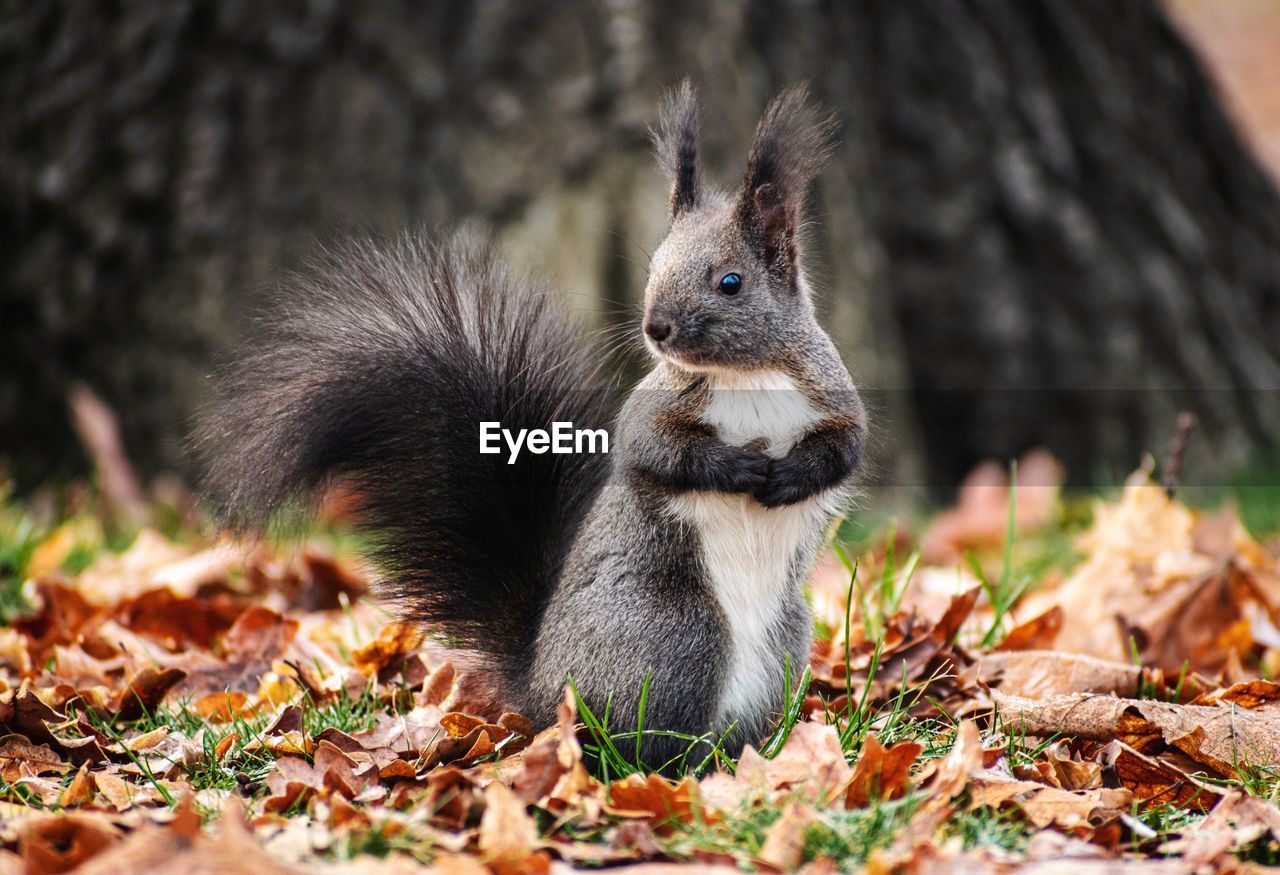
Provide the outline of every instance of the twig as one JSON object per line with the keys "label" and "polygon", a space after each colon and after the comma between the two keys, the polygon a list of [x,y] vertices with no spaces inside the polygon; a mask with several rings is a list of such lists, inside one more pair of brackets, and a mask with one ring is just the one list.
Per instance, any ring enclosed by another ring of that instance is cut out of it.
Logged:
{"label": "twig", "polygon": [[124,449],[119,422],[114,412],[105,402],[83,383],[77,383],[69,392],[68,400],[74,427],[88,455],[96,468],[105,511],[116,523],[128,526],[136,526],[147,522],[148,514],[145,496],[139,479]]}
{"label": "twig", "polygon": [[1190,437],[1198,423],[1195,414],[1189,411],[1183,411],[1177,416],[1175,433],[1169,442],[1163,468],[1163,484],[1169,499],[1174,499],[1184,464]]}

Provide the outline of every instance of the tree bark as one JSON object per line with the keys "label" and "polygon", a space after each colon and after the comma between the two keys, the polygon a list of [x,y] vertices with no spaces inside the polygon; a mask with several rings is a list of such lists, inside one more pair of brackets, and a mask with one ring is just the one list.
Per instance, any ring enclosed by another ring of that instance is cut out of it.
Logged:
{"label": "tree bark", "polygon": [[1141,451],[1162,449],[1181,407],[1196,411],[1209,439],[1199,450],[1202,477],[1240,461],[1249,448],[1275,449],[1280,381],[1280,199],[1224,118],[1215,95],[1179,35],[1153,3],[1048,1],[988,2],[882,5],[874,24],[878,76],[878,138],[885,156],[873,220],[889,263],[889,291],[906,343],[907,368],[933,477],[947,484],[981,455],[1008,455],[1035,443],[1050,446],[1077,476],[1096,475],[1098,465],[1132,467]]}
{"label": "tree bark", "polygon": [[81,465],[66,415],[67,387],[83,379],[120,411],[128,449],[147,471],[183,465],[182,438],[217,353],[242,330],[266,287],[326,239],[355,229],[390,235],[408,224],[453,225],[472,219],[495,227],[514,262],[546,276],[603,327],[638,307],[647,254],[662,233],[664,188],[646,153],[658,92],[691,73],[702,87],[706,157],[725,185],[734,183],[755,116],[775,88],[804,78],[845,120],[842,150],[817,191],[823,315],[878,412],[877,453],[885,480],[950,485],[974,461],[1047,444],[1079,479],[1133,466],[1142,450],[1159,450],[1182,406],[1197,410],[1208,433],[1191,462],[1217,472],[1274,443],[1280,375],[1280,199],[1235,137],[1195,59],[1151,0],[897,0],[515,2],[346,4],[323,0],[277,5],[224,0],[133,1],[88,9],[69,0],[11,5],[0,21],[0,88],[11,111],[0,116],[0,228],[9,255],[0,264],[0,449],[25,483]]}

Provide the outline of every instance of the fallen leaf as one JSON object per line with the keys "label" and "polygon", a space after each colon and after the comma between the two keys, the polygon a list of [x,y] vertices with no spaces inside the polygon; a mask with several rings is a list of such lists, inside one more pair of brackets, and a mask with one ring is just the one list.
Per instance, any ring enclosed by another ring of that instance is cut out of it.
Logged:
{"label": "fallen leaf", "polygon": [[739,763],[739,777],[743,780],[769,790],[792,790],[816,799],[831,799],[842,793],[848,785],[853,773],[845,759],[836,726],[811,722],[797,723],[783,747],[772,759],[765,759],[754,753]]}
{"label": "fallen leaf", "polygon": [[872,733],[865,740],[862,753],[856,765],[845,795],[845,805],[850,808],[861,808],[878,799],[899,799],[905,794],[911,767],[923,749],[922,745],[909,741],[900,742],[886,749]]}
{"label": "fallen leaf", "polygon": [[0,738],[0,776],[6,783],[13,783],[22,777],[44,774],[65,774],[71,767],[46,744],[35,745],[23,736],[16,734],[10,734]]}
{"label": "fallen leaf", "polygon": [[957,727],[955,741],[947,756],[938,764],[927,786],[930,796],[924,807],[933,808],[944,806],[965,790],[972,775],[984,766],[984,752],[978,727],[972,720],[965,720]]}
{"label": "fallen leaf", "polygon": [[441,705],[448,697],[453,687],[455,679],[455,670],[452,662],[445,662],[434,671],[424,682],[422,693],[422,703],[429,705]]}
{"label": "fallen leaf", "polygon": [[1229,853],[1238,851],[1264,838],[1280,843],[1280,810],[1273,801],[1231,791],[1220,799],[1207,817],[1177,839],[1160,845],[1160,852],[1166,854],[1178,854],[1191,863],[1208,863]]}
{"label": "fallen leaf", "polygon": [[1180,705],[1149,700],[1125,699],[1107,696],[1057,696],[1046,699],[1027,699],[993,692],[993,697],[1006,721],[1031,735],[1051,736],[1058,732],[1066,736],[1107,741],[1117,737],[1158,735],[1165,743],[1224,776],[1236,776],[1243,767],[1280,762],[1280,709],[1245,709],[1230,704],[1217,706]]}
{"label": "fallen leaf", "polygon": [[394,622],[384,627],[373,641],[353,652],[351,656],[352,664],[363,673],[367,675],[374,675],[392,666],[417,648],[423,640],[423,631],[410,623]]}
{"label": "fallen leaf", "polygon": [[797,802],[793,802],[784,809],[781,816],[766,830],[764,843],[758,855],[761,861],[782,871],[795,871],[803,861],[806,842],[806,832],[809,826],[818,820],[814,807]]}
{"label": "fallen leaf", "polygon": [[301,592],[294,602],[297,608],[307,611],[341,610],[345,603],[367,592],[369,587],[367,574],[347,562],[313,548],[307,548],[300,559],[303,569]]}
{"label": "fallen leaf", "polygon": [[42,663],[52,655],[55,645],[73,645],[80,636],[88,632],[101,618],[100,612],[86,600],[79,590],[48,580],[40,580],[37,584],[37,597],[41,607],[37,613],[14,620],[13,628],[30,639],[29,649],[31,662]]}
{"label": "fallen leaf", "polygon": [[1010,630],[1001,643],[994,649],[998,651],[1014,651],[1043,650],[1051,646],[1063,624],[1064,613],[1060,605],[1054,605],[1050,609],[1028,621]]}
{"label": "fallen leaf", "polygon": [[225,691],[216,693],[210,693],[200,697],[193,702],[192,706],[201,717],[213,723],[225,723],[242,716],[246,715],[250,708],[248,695],[242,692]]}
{"label": "fallen leaf", "polygon": [[185,693],[196,696],[229,692],[257,693],[261,677],[269,672],[293,640],[299,627],[297,621],[283,616],[265,607],[255,606],[244,610],[222,638],[223,658],[215,660],[201,659],[190,667],[187,677],[178,688]]}
{"label": "fallen leaf", "polygon": [[1141,805],[1167,805],[1178,808],[1205,811],[1215,804],[1224,791],[1189,774],[1184,770],[1159,758],[1146,755],[1119,741],[1112,741],[1100,752],[1100,759],[1122,786],[1131,791]]}
{"label": "fallen leaf", "polygon": [[135,720],[146,714],[154,712],[164,699],[165,695],[182,681],[186,676],[186,672],[175,668],[158,669],[152,668],[145,668],[128,679],[124,687],[116,696],[113,710],[115,719],[124,721]]}
{"label": "fallen leaf", "polygon": [[1103,788],[1081,791],[1070,791],[1027,781],[976,774],[971,777],[967,788],[971,808],[987,807],[996,808],[1009,804],[1016,806],[1031,824],[1037,828],[1052,826],[1067,829],[1089,826],[1096,827],[1119,816],[1132,805],[1135,796],[1127,789],[1111,789]]}
{"label": "fallen leaf", "polygon": [[110,875],[151,871],[175,875],[297,875],[301,872],[274,860],[253,837],[245,823],[239,803],[233,800],[224,807],[214,826],[216,833],[208,834],[200,830],[199,817],[179,816],[166,826],[146,825],[109,850],[99,855],[77,871],[77,875]]}
{"label": "fallen leaf", "polygon": [[999,652],[982,655],[978,661],[978,680],[985,685],[998,688],[1002,694],[1033,698],[1046,698],[1057,695],[1087,693],[1112,693],[1122,696],[1137,695],[1142,677],[1142,670],[1130,663],[1119,663],[1084,655],[1053,651],[1025,650],[1014,652]]}
{"label": "fallen leaf", "polygon": [[114,612],[115,619],[123,626],[137,633],[158,640],[171,651],[187,646],[206,649],[227,632],[245,609],[244,605],[223,594],[200,598],[179,596],[166,587],[147,591],[119,605]]}
{"label": "fallen leaf", "polygon": [[608,787],[609,811],[617,816],[644,816],[662,834],[669,832],[673,823],[692,823],[695,815],[714,820],[714,816],[702,812],[697,793],[697,785],[692,778],[687,777],[675,784],[657,773],[647,775],[633,774],[612,783]]}
{"label": "fallen leaf", "polygon": [[86,761],[80,768],[59,797],[58,804],[64,808],[81,806],[92,802],[96,788],[96,784],[93,776],[89,771],[89,765]]}
{"label": "fallen leaf", "polygon": [[1205,693],[1188,704],[1195,705],[1236,705],[1242,708],[1253,709],[1274,702],[1280,701],[1280,683],[1267,680],[1256,679]]}
{"label": "fallen leaf", "polygon": [[1060,605],[1065,615],[1056,648],[1120,662],[1128,661],[1131,637],[1138,648],[1144,664],[1162,668],[1168,676],[1176,676],[1186,661],[1191,671],[1216,672],[1255,646],[1255,619],[1274,618],[1280,608],[1275,558],[1259,548],[1233,517],[1218,519],[1212,527],[1221,531],[1211,537],[1204,536],[1204,522],[1196,513],[1169,497],[1142,469],[1129,478],[1119,503],[1097,503],[1092,527],[1079,541],[1086,558],[1061,585],[1042,588],[1023,599],[1018,609],[1038,614]]}
{"label": "fallen leaf", "polygon": [[538,849],[538,831],[536,825],[525,809],[524,805],[507,786],[495,781],[487,787],[484,794],[485,810],[480,823],[478,843],[486,862],[498,874],[526,872],[543,873],[549,871],[550,861],[545,852]]}
{"label": "fallen leaf", "polygon": [[[922,540],[921,551],[925,562],[942,565],[960,562],[968,550],[993,549],[1003,544],[1008,523],[1009,503],[1008,475],[1004,463],[989,461],[978,466],[965,478],[960,487],[956,507],[937,516]],[[1018,531],[1025,531],[1044,525],[1052,519],[1065,473],[1060,463],[1044,450],[1028,452],[1020,461],[1017,472],[1017,501],[1015,512]]]}
{"label": "fallen leaf", "polygon": [[1055,785],[1067,790],[1086,790],[1098,788],[1101,784],[1102,776],[1102,767],[1098,762],[1081,760],[1073,756],[1061,741],[1046,748],[1044,753],[1045,761],[1051,771]]}
{"label": "fallen leaf", "polygon": [[119,840],[121,832],[103,818],[85,814],[69,813],[42,817],[25,825],[20,834],[18,842],[18,852],[25,864],[28,874],[68,872],[86,863]]}

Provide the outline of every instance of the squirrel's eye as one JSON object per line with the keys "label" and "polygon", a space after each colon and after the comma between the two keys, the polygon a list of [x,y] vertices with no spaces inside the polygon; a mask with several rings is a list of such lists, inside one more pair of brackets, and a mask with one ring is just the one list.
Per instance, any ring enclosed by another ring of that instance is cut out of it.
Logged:
{"label": "squirrel's eye", "polygon": [[724,275],[720,280],[718,286],[720,292],[726,295],[735,295],[741,290],[743,281],[741,276],[737,273],[731,272]]}

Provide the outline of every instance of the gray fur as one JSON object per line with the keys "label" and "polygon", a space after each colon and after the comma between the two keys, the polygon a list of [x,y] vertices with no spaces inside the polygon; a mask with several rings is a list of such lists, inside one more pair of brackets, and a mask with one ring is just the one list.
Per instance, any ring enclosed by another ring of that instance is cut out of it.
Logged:
{"label": "gray fur", "polygon": [[[505,276],[486,251],[406,241],[397,246],[348,249],[291,289],[295,293],[224,378],[224,405],[208,420],[203,443],[210,457],[209,487],[233,523],[257,529],[290,498],[312,496],[337,478],[354,488],[388,591],[404,603],[409,617],[439,627],[485,659],[500,704],[549,724],[569,677],[598,714],[610,705],[615,730],[634,729],[643,679],[652,678],[645,727],[696,735],[729,731],[729,753],[764,736],[783,707],[784,664],[797,676],[809,658],[810,622],[801,587],[860,460],[866,417],[851,379],[813,314],[799,233],[805,189],[830,150],[831,123],[805,105],[803,89],[780,95],[759,125],[741,187],[733,197],[705,185],[696,162],[697,109],[687,82],[670,99],[656,142],[672,180],[672,225],[652,259],[644,320],[657,365],[628,398],[616,423],[613,458],[523,454],[517,464],[476,452],[478,420],[500,420],[504,426],[542,428],[563,418],[594,427],[611,418],[613,406],[591,389],[597,369],[583,338],[541,291]],[[654,737],[644,743],[645,761],[661,766],[683,750],[682,742]],[[741,275],[741,292],[725,295],[718,282],[728,270]]]}
{"label": "gray fur", "polygon": [[[671,103],[659,138],[661,163],[673,177],[673,221],[668,235],[654,253],[646,296],[646,326],[656,319],[672,327],[669,339],[648,342],[659,363],[625,404],[619,425],[621,449],[608,484],[587,519],[544,618],[535,650],[532,688],[545,713],[557,699],[567,672],[590,702],[610,702],[616,730],[635,728],[640,685],[647,672],[653,676],[645,726],[716,735],[734,726],[728,745],[731,751],[764,736],[783,707],[784,662],[796,676],[809,659],[811,618],[801,590],[835,508],[857,464],[865,428],[865,410],[830,340],[818,325],[803,272],[798,230],[805,188],[829,151],[831,123],[805,106],[803,88],[787,92],[772,104],[758,130],[743,186],[734,198],[707,188],[696,171],[673,158],[687,153],[673,145],[692,137],[693,97],[686,84]],[[731,695],[732,612],[716,596],[716,576],[703,557],[708,539],[718,537],[682,512],[684,495],[725,494],[751,514],[784,514],[812,504],[811,523],[792,540],[794,553],[783,558],[776,602],[753,652],[771,655],[778,664],[762,694],[742,702]],[[736,375],[776,374],[792,384],[814,411],[817,422],[791,446],[779,448],[722,434],[705,420],[714,386]],[[765,228],[756,205],[760,186],[770,186],[780,196],[782,226]],[[684,747],[675,741],[647,740],[644,755],[651,765],[664,763]],[[717,281],[727,270],[741,274],[743,290],[730,298],[717,292]],[[678,193],[689,178],[699,180],[695,197],[683,198]],[[735,707],[717,715],[717,703],[736,701]],[[779,241],[788,250],[779,261]]]}
{"label": "gray fur", "polygon": [[672,180],[669,208],[673,218],[698,205],[700,194],[700,181],[697,160],[697,138],[699,123],[698,111],[692,82],[686,79],[664,99],[659,126],[651,135],[659,163]]}

